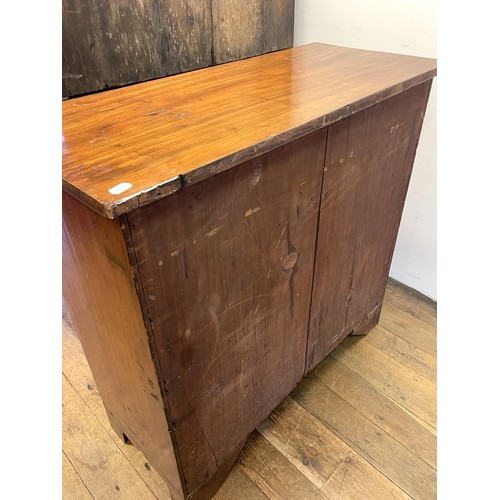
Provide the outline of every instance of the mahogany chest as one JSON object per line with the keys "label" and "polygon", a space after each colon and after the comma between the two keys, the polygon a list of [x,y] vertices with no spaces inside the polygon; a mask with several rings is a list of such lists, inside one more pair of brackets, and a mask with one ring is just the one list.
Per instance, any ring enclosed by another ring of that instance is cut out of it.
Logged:
{"label": "mahogany chest", "polygon": [[436,74],[436,60],[317,44],[311,44],[63,102],[63,289],[66,302],[113,427],[138,447],[167,483],[173,499],[211,497],[223,481],[248,436],[312,368],[349,334],[365,333],[377,323],[432,79]]}

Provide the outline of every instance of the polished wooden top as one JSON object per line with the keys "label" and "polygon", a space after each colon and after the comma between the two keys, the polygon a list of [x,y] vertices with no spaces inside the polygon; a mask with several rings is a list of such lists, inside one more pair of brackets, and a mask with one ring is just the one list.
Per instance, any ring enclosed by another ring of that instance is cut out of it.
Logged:
{"label": "polished wooden top", "polygon": [[63,188],[104,216],[112,218],[175,192],[190,184],[201,180],[347,116],[431,78],[436,75],[436,60],[333,46],[316,43],[260,56],[69,100],[62,102],[63,138]]}

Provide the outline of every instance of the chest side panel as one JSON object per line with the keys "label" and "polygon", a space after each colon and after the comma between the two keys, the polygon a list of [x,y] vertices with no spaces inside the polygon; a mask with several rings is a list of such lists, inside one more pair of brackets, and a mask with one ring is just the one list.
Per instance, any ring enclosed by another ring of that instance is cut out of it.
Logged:
{"label": "chest side panel", "polygon": [[183,496],[173,447],[169,432],[159,384],[152,356],[123,236],[119,221],[104,218],[68,194],[63,192],[62,217],[63,232],[62,243],[63,295],[75,329],[80,340],[111,422],[117,431],[125,433],[144,454],[167,482],[172,496],[179,499]]}

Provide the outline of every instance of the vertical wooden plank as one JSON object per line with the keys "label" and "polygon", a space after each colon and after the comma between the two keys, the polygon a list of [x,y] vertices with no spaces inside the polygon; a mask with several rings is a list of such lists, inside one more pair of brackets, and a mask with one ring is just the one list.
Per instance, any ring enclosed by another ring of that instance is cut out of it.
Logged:
{"label": "vertical wooden plank", "polygon": [[123,0],[119,2],[103,2],[99,0],[62,0],[62,29],[63,97],[72,96],[161,76],[165,74],[161,59],[161,39],[155,0]]}
{"label": "vertical wooden plank", "polygon": [[264,2],[265,38],[265,52],[270,52],[286,48],[293,47],[294,21],[294,0],[274,0]]}
{"label": "vertical wooden plank", "polygon": [[293,47],[294,0],[277,0],[272,2],[265,0],[250,0],[243,2],[236,0],[212,0],[214,64],[217,64],[249,57],[286,48]]}
{"label": "vertical wooden plank", "polygon": [[366,109],[330,126],[321,205],[307,361],[307,371],[311,369],[347,335],[374,316],[376,321],[382,301],[395,242],[431,83],[428,81]]}
{"label": "vertical wooden plank", "polygon": [[63,294],[73,322],[112,424],[118,432],[125,433],[146,456],[152,465],[167,482],[173,498],[182,498],[182,490],[172,443],[169,433],[159,385],[152,359],[147,336],[119,221],[106,219],[63,191]]}
{"label": "vertical wooden plank", "polygon": [[265,53],[266,38],[265,33],[265,21],[264,0],[248,0],[244,2],[237,0],[212,0],[214,64],[218,64],[241,59]]}
{"label": "vertical wooden plank", "polygon": [[[335,341],[344,330],[346,320],[345,301],[350,284],[350,272],[349,268],[352,263],[352,257],[350,245],[354,229],[350,222],[352,218],[353,206],[349,199],[352,193],[349,186],[351,179],[345,165],[345,160],[339,162],[345,150],[349,128],[347,119],[332,124],[329,128],[328,143],[318,230],[318,239],[316,251],[316,259],[306,366],[306,371],[311,369],[324,358],[330,349],[330,341]],[[340,163],[335,176],[327,175],[331,171],[333,163]]]}
{"label": "vertical wooden plank", "polygon": [[165,0],[155,2],[158,13],[158,28],[160,32],[161,46],[161,71],[163,75],[171,75],[212,65],[212,27],[211,0]]}
{"label": "vertical wooden plank", "polygon": [[158,356],[188,491],[193,493],[210,479],[240,449],[248,435],[302,378],[307,338],[316,226],[326,135],[323,129],[133,212],[128,217]]}
{"label": "vertical wooden plank", "polygon": [[351,120],[351,133],[358,138],[350,143],[357,157],[356,163],[366,171],[366,178],[357,186],[361,189],[359,202],[364,204],[364,210],[357,212],[358,217],[354,220],[362,229],[355,244],[356,255],[353,268],[347,326],[347,331],[352,331],[376,305],[382,302],[395,243],[403,209],[432,80],[412,88],[387,100],[362,113],[354,115]]}

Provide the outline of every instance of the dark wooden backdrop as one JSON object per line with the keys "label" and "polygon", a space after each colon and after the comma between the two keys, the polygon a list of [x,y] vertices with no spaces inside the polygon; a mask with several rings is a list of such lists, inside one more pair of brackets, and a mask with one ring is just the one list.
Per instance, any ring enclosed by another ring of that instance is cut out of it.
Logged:
{"label": "dark wooden backdrop", "polygon": [[293,46],[294,0],[62,0],[62,97],[70,97],[192,70],[287,48]]}

